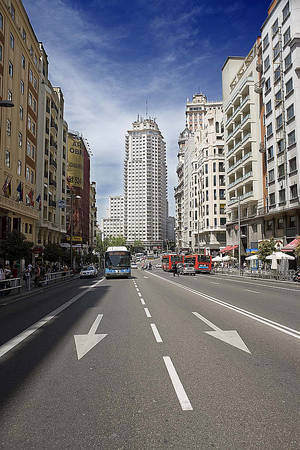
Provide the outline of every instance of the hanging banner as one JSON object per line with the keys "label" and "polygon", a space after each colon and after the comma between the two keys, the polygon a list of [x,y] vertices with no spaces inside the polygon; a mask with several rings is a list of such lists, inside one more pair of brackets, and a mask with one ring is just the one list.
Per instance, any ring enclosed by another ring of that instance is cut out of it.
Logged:
{"label": "hanging banner", "polygon": [[68,159],[67,178],[67,182],[70,188],[75,187],[83,188],[83,144],[81,138],[73,135],[68,135]]}

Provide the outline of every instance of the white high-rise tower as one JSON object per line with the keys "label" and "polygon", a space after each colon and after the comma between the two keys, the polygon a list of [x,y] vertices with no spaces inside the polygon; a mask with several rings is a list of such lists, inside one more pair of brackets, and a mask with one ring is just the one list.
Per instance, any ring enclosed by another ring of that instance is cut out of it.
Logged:
{"label": "white high-rise tower", "polygon": [[145,247],[150,250],[158,248],[162,248],[163,242],[166,238],[167,193],[166,145],[155,119],[139,117],[132,125],[132,129],[128,131],[125,140],[124,185],[125,209],[125,234],[129,245],[138,240],[142,241]]}

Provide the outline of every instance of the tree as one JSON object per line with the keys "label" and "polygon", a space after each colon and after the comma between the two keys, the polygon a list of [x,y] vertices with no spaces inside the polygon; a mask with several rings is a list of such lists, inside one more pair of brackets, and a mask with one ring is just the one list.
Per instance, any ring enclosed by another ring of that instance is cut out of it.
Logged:
{"label": "tree", "polygon": [[24,258],[28,263],[31,259],[32,255],[31,250],[33,246],[33,242],[27,241],[25,235],[20,232],[15,230],[9,233],[6,240],[0,242],[0,253],[3,257],[4,260],[8,260],[12,263],[13,261],[17,261]]}
{"label": "tree", "polygon": [[144,252],[144,246],[142,241],[140,240],[135,240],[132,246],[131,245],[131,249],[132,253],[138,252],[141,251],[139,252]]}
{"label": "tree", "polygon": [[51,262],[56,262],[65,255],[62,249],[59,244],[51,243],[50,243],[46,245],[44,249],[44,260]]}
{"label": "tree", "polygon": [[260,242],[258,246],[258,251],[259,259],[260,259],[264,262],[266,261],[266,257],[272,254],[276,249],[276,242],[273,237],[269,240],[265,240]]}
{"label": "tree", "polygon": [[300,239],[299,242],[295,250],[295,252],[298,258],[299,256],[300,258]]}

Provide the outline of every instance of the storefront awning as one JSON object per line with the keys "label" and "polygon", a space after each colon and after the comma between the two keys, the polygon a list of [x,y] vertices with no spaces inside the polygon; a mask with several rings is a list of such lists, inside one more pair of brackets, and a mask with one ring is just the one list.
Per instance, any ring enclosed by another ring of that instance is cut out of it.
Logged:
{"label": "storefront awning", "polygon": [[281,249],[281,251],[287,252],[290,251],[294,251],[296,248],[300,243],[300,238],[297,238],[295,239]]}
{"label": "storefront awning", "polygon": [[226,253],[230,252],[230,251],[235,249],[238,248],[238,245],[229,245],[227,246],[219,251],[221,252],[219,253]]}

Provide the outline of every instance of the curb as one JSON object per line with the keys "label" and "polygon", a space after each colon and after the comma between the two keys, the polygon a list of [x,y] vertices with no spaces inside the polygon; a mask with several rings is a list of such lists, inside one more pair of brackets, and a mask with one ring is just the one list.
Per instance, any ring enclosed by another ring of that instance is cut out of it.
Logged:
{"label": "curb", "polygon": [[293,286],[298,285],[295,282],[287,280],[279,280],[267,278],[258,277],[250,276],[245,276],[233,274],[234,275],[222,273],[213,273],[212,275],[227,277],[237,278],[239,279],[252,280],[250,279],[256,280],[269,282],[273,282],[280,283],[289,284]]}

